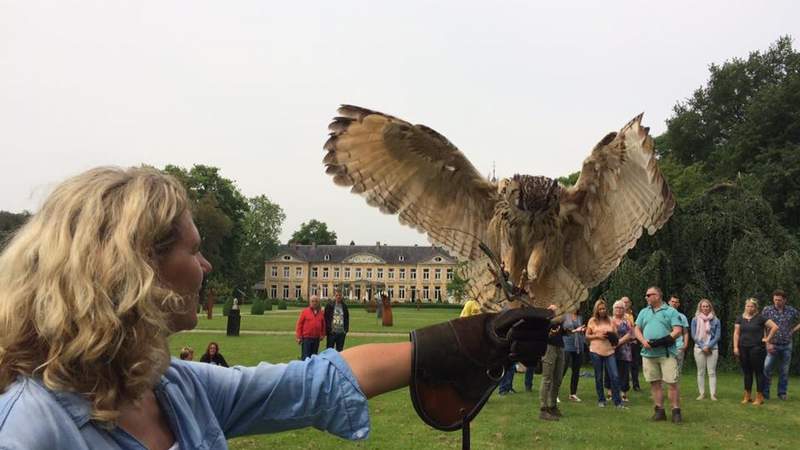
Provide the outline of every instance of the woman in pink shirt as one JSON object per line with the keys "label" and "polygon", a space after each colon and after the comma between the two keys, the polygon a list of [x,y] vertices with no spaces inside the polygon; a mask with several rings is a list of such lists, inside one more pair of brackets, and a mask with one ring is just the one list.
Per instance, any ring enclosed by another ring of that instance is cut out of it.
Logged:
{"label": "woman in pink shirt", "polygon": [[619,384],[619,376],[615,356],[615,347],[618,343],[619,339],[608,312],[606,304],[602,298],[595,302],[592,315],[587,325],[586,332],[586,339],[589,343],[590,354],[594,369],[596,390],[598,397],[598,407],[606,407],[606,398],[603,386],[603,373],[608,373],[610,379],[612,391],[612,401],[617,408],[624,408],[620,395]]}

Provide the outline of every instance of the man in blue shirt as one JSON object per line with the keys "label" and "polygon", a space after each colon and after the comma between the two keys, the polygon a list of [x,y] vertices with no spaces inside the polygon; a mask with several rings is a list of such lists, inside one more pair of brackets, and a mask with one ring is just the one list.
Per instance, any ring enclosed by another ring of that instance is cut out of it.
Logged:
{"label": "man in blue shirt", "polygon": [[635,332],[637,339],[642,345],[643,368],[645,379],[650,383],[655,412],[651,420],[658,421],[667,419],[663,405],[663,389],[662,382],[668,385],[670,402],[672,407],[672,421],[679,424],[682,420],[677,379],[677,363],[676,356],[678,352],[675,341],[682,334],[682,323],[677,311],[662,301],[662,292],[660,288],[654,286],[647,289],[646,296],[648,307],[642,309],[636,320]]}
{"label": "man in blue shirt", "polygon": [[679,382],[681,377],[682,369],[689,341],[689,325],[687,317],[679,311],[680,305],[680,299],[675,295],[671,295],[668,304],[677,311],[680,319],[681,319],[682,333],[676,338],[676,347],[678,351],[676,356],[677,364],[677,382]]}
{"label": "man in blue shirt", "polygon": [[778,396],[782,401],[787,399],[789,369],[792,352],[792,335],[800,329],[800,314],[798,310],[787,304],[786,292],[777,288],[773,293],[773,305],[765,307],[762,312],[763,316],[778,325],[778,331],[767,345],[767,354],[764,367],[765,380],[763,389],[765,399],[769,399],[772,373],[780,358],[778,390]]}

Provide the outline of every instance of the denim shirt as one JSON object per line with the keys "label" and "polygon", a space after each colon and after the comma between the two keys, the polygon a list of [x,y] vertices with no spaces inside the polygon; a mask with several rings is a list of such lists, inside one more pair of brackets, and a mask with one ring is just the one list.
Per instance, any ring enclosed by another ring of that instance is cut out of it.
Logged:
{"label": "denim shirt", "polygon": [[[347,439],[366,439],[370,428],[367,400],[348,366],[336,351],[328,350],[306,360],[274,365],[262,363],[255,367],[238,367],[228,368],[174,359],[154,390],[155,394],[181,449],[227,449],[227,438],[251,434],[269,433],[311,426]],[[48,390],[37,378],[19,377],[0,397],[0,450],[103,449],[146,449],[138,441],[119,427],[108,430],[90,419],[90,403],[78,394]]]}
{"label": "denim shirt", "polygon": [[696,317],[691,320],[691,334],[696,346],[702,349],[707,348],[716,349],[721,336],[721,324],[719,319],[715,316],[711,321],[710,334],[708,342],[698,341],[696,337],[697,325],[698,320]]}

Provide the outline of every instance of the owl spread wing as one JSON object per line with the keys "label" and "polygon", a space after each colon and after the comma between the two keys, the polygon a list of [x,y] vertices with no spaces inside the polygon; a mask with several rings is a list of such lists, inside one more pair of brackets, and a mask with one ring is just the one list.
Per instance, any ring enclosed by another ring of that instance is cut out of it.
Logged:
{"label": "owl spread wing", "polygon": [[630,121],[619,133],[611,133],[598,143],[584,163],[577,183],[562,194],[560,205],[561,230],[564,236],[563,263],[586,287],[592,287],[603,281],[616,268],[627,251],[633,247],[645,228],[651,235],[667,222],[672,214],[675,204],[673,196],[658,167],[654,151],[654,143],[646,128],[641,125],[642,114]]}
{"label": "owl spread wing", "polygon": [[330,125],[330,137],[324,147],[327,152],[323,162],[337,185],[352,186],[351,192],[363,195],[369,204],[388,214],[398,214],[400,223],[428,233],[430,239],[456,255],[468,259],[476,259],[482,256],[478,246],[481,240],[486,240],[487,228],[492,217],[497,199],[497,187],[483,178],[459,150],[442,135],[423,125],[414,125],[394,117],[359,107],[344,105],[337,110],[340,115]]}

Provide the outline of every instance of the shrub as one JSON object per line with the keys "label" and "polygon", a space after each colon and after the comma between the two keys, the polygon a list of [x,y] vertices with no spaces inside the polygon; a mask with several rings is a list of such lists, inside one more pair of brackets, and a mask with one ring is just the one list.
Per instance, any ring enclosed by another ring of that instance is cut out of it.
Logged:
{"label": "shrub", "polygon": [[228,316],[229,312],[231,309],[233,305],[233,299],[234,298],[230,297],[224,302],[223,309],[223,316]]}
{"label": "shrub", "polygon": [[273,307],[273,300],[271,299],[268,299],[264,300],[264,310],[267,311],[272,311]]}
{"label": "shrub", "polygon": [[280,299],[277,306],[278,310],[285,310],[287,309],[287,305],[286,301],[282,299],[281,301]]}
{"label": "shrub", "polygon": [[265,310],[265,301],[259,298],[255,298],[252,302],[251,309],[251,314],[254,315],[263,315]]}

